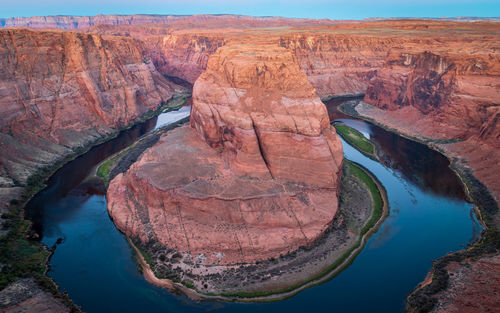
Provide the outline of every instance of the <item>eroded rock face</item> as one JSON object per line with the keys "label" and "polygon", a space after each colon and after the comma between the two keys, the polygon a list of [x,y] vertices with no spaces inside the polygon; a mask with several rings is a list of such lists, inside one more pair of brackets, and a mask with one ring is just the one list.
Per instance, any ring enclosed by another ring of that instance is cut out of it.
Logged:
{"label": "eroded rock face", "polygon": [[260,178],[271,177],[315,186],[333,188],[338,187],[339,171],[343,153],[340,142],[329,120],[326,108],[316,95],[315,91],[297,65],[291,52],[274,45],[255,46],[238,44],[224,47],[211,56],[206,70],[196,82],[193,91],[193,103],[191,125],[212,148],[221,148],[230,162],[232,170],[237,174]]}
{"label": "eroded rock face", "polygon": [[279,40],[281,46],[293,51],[297,58],[300,69],[306,74],[310,82],[316,89],[319,97],[326,98],[333,96],[360,95],[365,93],[370,80],[375,74],[377,69],[381,67],[390,48],[401,43],[397,38],[378,37],[374,36],[329,34],[327,32],[323,34],[312,33],[298,34],[286,34],[281,36]]}
{"label": "eroded rock face", "polygon": [[172,25],[183,28],[204,27],[226,27],[229,25],[243,27],[252,27],[294,25],[327,25],[342,22],[325,19],[320,20],[314,19],[292,18],[275,17],[271,16],[267,17],[259,17],[240,15],[208,15],[204,14],[194,15],[147,15],[143,14],[127,15],[104,15],[100,14],[95,16],[44,16],[22,17],[0,18],[0,27],[19,27],[42,28],[77,29],[85,28],[96,25],[130,25],[153,24],[161,24]]}
{"label": "eroded rock face", "polygon": [[150,57],[158,70],[170,76],[178,77],[192,83],[203,73],[206,68],[209,56],[226,43],[226,39],[222,36],[217,34],[196,35],[190,34],[168,34],[163,36],[151,36],[144,39]]}
{"label": "eroded rock face", "polygon": [[134,39],[64,32],[31,31],[19,30],[0,30],[0,126],[0,188],[8,188],[25,184],[28,177],[42,167],[48,165],[82,147],[134,121],[147,111],[154,110],[171,98],[178,88],[157,72],[154,66],[144,55],[142,43]]}
{"label": "eroded rock face", "polygon": [[500,59],[486,43],[482,50],[469,53],[466,49],[473,49],[464,44],[464,52],[460,54],[445,52],[420,52],[394,51],[389,55],[383,68],[379,69],[376,76],[371,80],[365,98],[366,102],[383,111],[361,109],[362,114],[369,116],[380,122],[416,137],[434,140],[449,157],[463,158],[468,161],[464,165],[473,169],[477,177],[486,184],[498,201],[500,194],[500,185],[495,173],[491,169],[500,167],[500,87],[498,83],[500,76]]}
{"label": "eroded rock face", "polygon": [[326,110],[305,76],[298,68],[291,53],[277,46],[250,46],[236,45],[223,47],[209,59],[207,70],[195,83],[191,127],[186,126],[164,134],[158,143],[150,149],[124,174],[120,174],[110,182],[107,195],[109,213],[119,229],[148,246],[157,244],[162,249],[174,249],[184,255],[183,261],[189,260],[207,265],[245,263],[275,257],[313,242],[326,231],[337,211],[338,202],[337,198],[343,154],[339,139],[330,124]]}

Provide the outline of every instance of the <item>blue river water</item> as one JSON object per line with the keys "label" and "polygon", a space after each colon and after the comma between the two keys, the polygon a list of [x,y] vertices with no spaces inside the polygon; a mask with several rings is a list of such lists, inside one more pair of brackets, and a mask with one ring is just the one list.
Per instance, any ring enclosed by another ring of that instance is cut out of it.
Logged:
{"label": "blue river water", "polygon": [[198,312],[202,311],[221,312],[339,312],[403,312],[407,294],[423,279],[434,261],[449,252],[465,248],[467,244],[476,239],[481,229],[472,210],[473,205],[465,201],[463,190],[458,178],[448,167],[446,158],[422,145],[405,139],[367,123],[342,116],[329,107],[332,120],[340,118],[376,142],[383,153],[382,161],[378,162],[368,158],[343,141],[345,157],[361,164],[371,171],[386,188],[391,212],[376,234],[370,237],[366,246],[350,266],[328,282],[308,289],[289,299],[271,303],[245,303],[195,302],[182,295],[176,295],[147,283],[137,268],[135,257],[124,236],[114,226],[107,213],[104,191],[86,183],[84,179],[96,164],[156,127],[156,118],[130,130],[131,134],[125,134],[92,150],[64,167],[50,179],[48,188],[35,197],[28,206],[33,221],[45,244],[51,246],[61,237],[63,242],[58,244],[51,261],[49,274],[85,312]]}

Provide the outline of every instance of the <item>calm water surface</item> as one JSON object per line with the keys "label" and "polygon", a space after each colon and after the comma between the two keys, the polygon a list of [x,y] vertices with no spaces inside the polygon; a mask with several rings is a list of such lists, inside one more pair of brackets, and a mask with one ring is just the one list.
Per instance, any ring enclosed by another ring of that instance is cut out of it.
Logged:
{"label": "calm water surface", "polygon": [[72,299],[87,312],[196,312],[203,311],[226,312],[302,312],[312,310],[318,312],[403,312],[406,295],[424,278],[434,260],[451,251],[462,249],[478,236],[481,229],[472,211],[472,204],[466,202],[459,180],[449,168],[446,158],[420,144],[412,142],[368,123],[354,120],[335,111],[335,99],[327,104],[332,120],[342,120],[376,142],[383,153],[382,162],[372,161],[343,141],[345,157],[362,164],[375,174],[386,188],[390,204],[390,214],[377,233],[369,239],[365,248],[348,268],[333,279],[321,285],[308,289],[289,299],[272,303],[251,304],[204,302],[196,303],[181,295],[175,295],[147,283],[137,269],[134,256],[124,237],[114,226],[107,213],[104,191],[82,182],[92,168],[109,155],[123,148],[144,134],[155,128],[158,120],[168,120],[172,117],[165,115],[150,120],[124,133],[116,139],[95,148],[88,153],[65,166],[50,179],[48,188],[35,197],[28,208],[44,243],[51,247],[58,238],[62,238],[50,262],[51,268],[49,274]]}

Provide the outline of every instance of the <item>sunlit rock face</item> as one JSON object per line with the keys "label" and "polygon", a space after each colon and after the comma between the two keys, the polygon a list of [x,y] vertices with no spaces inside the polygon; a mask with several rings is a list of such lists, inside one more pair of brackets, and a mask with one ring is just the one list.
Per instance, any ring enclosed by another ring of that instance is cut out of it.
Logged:
{"label": "sunlit rock face", "polygon": [[316,95],[315,91],[297,65],[291,52],[273,45],[256,46],[252,45],[234,45],[224,47],[211,57],[206,70],[195,83],[193,94],[193,104],[191,125],[211,147],[222,149],[223,153],[230,161],[231,167],[235,173],[259,178],[270,177],[321,187],[335,188],[338,184],[340,166],[343,154],[341,144],[329,120],[325,106]]}
{"label": "sunlit rock face", "polygon": [[500,198],[500,186],[496,173],[490,169],[500,166],[500,85],[498,84],[500,75],[500,56],[492,53],[496,49],[488,46],[487,41],[481,49],[477,49],[477,42],[462,43],[460,53],[454,52],[458,47],[437,48],[433,51],[416,51],[396,50],[388,55],[383,67],[377,71],[377,75],[370,81],[364,101],[376,108],[361,110],[366,114],[381,122],[417,137],[424,137],[444,143],[439,148],[449,156],[468,159],[463,165],[472,168],[479,179],[486,184],[496,198]]}
{"label": "sunlit rock face", "polygon": [[0,30],[0,202],[18,196],[16,186],[24,186],[29,176],[72,153],[135,121],[146,112],[156,109],[172,97],[178,87],[164,78],[145,55],[142,43],[136,39],[69,32],[49,31],[32,31],[25,29]]}
{"label": "sunlit rock face", "polygon": [[343,155],[341,144],[334,130],[330,125],[326,110],[290,52],[277,46],[226,45],[209,58],[207,69],[197,80],[194,87],[191,125],[182,127],[163,135],[158,143],[150,149],[124,174],[120,174],[111,181],[107,195],[109,212],[119,229],[146,245],[157,244],[164,249],[173,249],[194,260],[206,264],[230,264],[252,262],[278,256],[312,243],[326,231],[337,213],[339,181]]}

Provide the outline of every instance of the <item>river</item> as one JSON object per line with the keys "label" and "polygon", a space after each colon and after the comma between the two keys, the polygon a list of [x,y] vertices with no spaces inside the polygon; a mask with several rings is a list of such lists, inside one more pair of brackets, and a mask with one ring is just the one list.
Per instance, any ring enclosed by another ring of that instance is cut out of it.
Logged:
{"label": "river", "polygon": [[355,120],[336,111],[339,100],[333,100],[326,103],[331,120],[340,120],[357,129],[376,143],[383,153],[382,162],[371,160],[342,140],[345,157],[361,164],[370,170],[386,188],[391,212],[376,234],[370,237],[366,246],[350,266],[330,281],[306,290],[289,299],[271,303],[239,303],[195,302],[182,295],[176,295],[147,283],[138,270],[134,255],[124,236],[114,226],[107,213],[104,191],[84,181],[96,164],[158,127],[178,120],[181,112],[168,112],[127,130],[114,139],[97,147],[63,167],[49,180],[47,188],[36,196],[28,205],[27,210],[42,241],[50,247],[62,238],[51,259],[49,275],[85,312],[196,312],[203,311],[226,312],[308,312],[403,312],[407,294],[423,279],[434,261],[449,252],[464,248],[478,237],[481,227],[472,211],[473,205],[467,202],[459,178],[448,168],[449,162],[445,157],[421,144],[406,139],[363,121]]}

